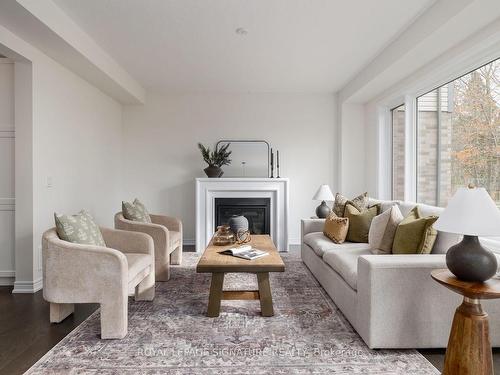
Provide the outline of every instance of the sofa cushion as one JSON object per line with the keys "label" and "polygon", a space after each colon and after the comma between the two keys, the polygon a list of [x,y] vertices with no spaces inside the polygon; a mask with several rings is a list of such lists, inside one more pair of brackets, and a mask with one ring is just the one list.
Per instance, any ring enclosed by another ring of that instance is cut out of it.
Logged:
{"label": "sofa cushion", "polygon": [[372,253],[377,254],[390,254],[392,251],[392,245],[397,227],[403,218],[398,206],[394,205],[373,219],[370,227],[368,239]]}
{"label": "sofa cushion", "polygon": [[369,250],[369,244],[365,243],[359,243],[345,242],[341,244],[337,244],[333,242],[329,239],[321,232],[312,232],[304,235],[304,243],[311,247],[318,257],[323,257],[326,253],[334,251],[347,251],[353,249],[365,249]]}
{"label": "sofa cushion", "polygon": [[432,227],[433,223],[437,220],[438,216],[423,216],[420,212],[419,206],[415,206],[397,227],[396,234],[394,240],[392,252],[395,254],[427,254],[431,252],[438,232]]}
{"label": "sofa cushion", "polygon": [[147,210],[143,203],[136,198],[132,203],[128,202],[122,201],[122,213],[125,219],[134,221],[147,223],[151,223],[151,219]]}
{"label": "sofa cushion", "polygon": [[417,206],[417,203],[406,201],[402,201],[398,203],[398,205],[403,216],[406,217],[407,217],[412,210]]}
{"label": "sofa cushion", "polygon": [[323,232],[325,236],[335,243],[340,244],[345,241],[349,225],[349,219],[337,216],[333,211],[326,219],[325,222]]}
{"label": "sofa cushion", "polygon": [[367,192],[366,192],[350,200],[346,197],[339,193],[336,193],[333,209],[333,212],[339,217],[344,217],[345,205],[349,202],[360,211],[362,211],[368,207],[369,198]]}
{"label": "sofa cushion", "polygon": [[324,263],[326,263],[341,276],[348,285],[355,290],[357,290],[357,266],[359,255],[367,255],[371,254],[368,244],[357,244],[360,245],[365,245],[357,248],[343,249],[340,251],[336,251],[326,252],[323,256]]}
{"label": "sofa cushion", "polygon": [[368,243],[368,236],[371,223],[372,219],[379,214],[380,205],[376,205],[369,208],[361,211],[349,202],[347,202],[345,210],[345,215],[349,220],[348,232],[347,235],[346,240],[350,242],[357,242]]}
{"label": "sofa cushion", "polygon": [[382,200],[371,198],[369,198],[369,206],[374,206],[372,205],[380,204],[380,212],[384,212],[393,206],[397,205],[401,203],[401,201],[395,200]]}
{"label": "sofa cushion", "polygon": [[142,271],[149,266],[153,264],[152,256],[148,254],[136,253],[123,253],[127,259],[128,265],[128,281],[132,280]]}
{"label": "sofa cushion", "polygon": [[54,213],[56,228],[57,233],[60,239],[73,243],[88,245],[100,246],[105,247],[106,245],[101,232],[91,215],[87,211],[83,210],[74,215],[61,215]]}
{"label": "sofa cushion", "polygon": [[[461,241],[461,236],[456,234],[437,231],[437,236],[432,249],[432,254],[445,254],[450,247],[457,243]],[[422,204],[418,204],[414,202],[399,202],[398,204],[403,215],[406,217],[415,206],[418,206],[422,216],[439,216],[445,208]]]}
{"label": "sofa cushion", "polygon": [[339,245],[334,243],[327,237],[321,232],[312,232],[304,235],[304,243],[310,246],[316,254],[320,257],[322,257],[325,251]]}

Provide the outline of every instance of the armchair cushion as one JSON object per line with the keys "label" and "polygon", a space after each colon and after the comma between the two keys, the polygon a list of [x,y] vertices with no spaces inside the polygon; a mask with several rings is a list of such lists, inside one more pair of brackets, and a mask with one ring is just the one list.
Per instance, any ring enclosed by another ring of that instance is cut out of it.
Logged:
{"label": "armchair cushion", "polygon": [[149,214],[145,206],[136,198],[132,203],[124,201],[122,201],[122,211],[123,215],[126,219],[139,222],[150,223],[152,222]]}
{"label": "armchair cushion", "polygon": [[98,226],[90,214],[84,210],[81,210],[78,214],[72,215],[59,215],[55,212],[54,215],[57,233],[60,239],[73,243],[88,245],[102,246],[105,247],[106,245],[101,232]]}
{"label": "armchair cushion", "polygon": [[135,278],[140,272],[154,264],[153,256],[148,254],[138,253],[123,253],[127,259],[128,267],[128,280],[129,282]]}
{"label": "armchair cushion", "polygon": [[154,246],[153,239],[148,234],[136,232],[101,227],[101,232],[105,240],[107,247],[119,250],[123,253],[141,253],[154,255]]}

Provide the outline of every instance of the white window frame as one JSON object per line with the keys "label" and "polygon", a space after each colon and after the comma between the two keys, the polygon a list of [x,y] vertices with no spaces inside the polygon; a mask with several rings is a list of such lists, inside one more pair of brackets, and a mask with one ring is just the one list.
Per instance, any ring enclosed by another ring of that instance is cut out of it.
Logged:
{"label": "white window frame", "polygon": [[436,59],[433,63],[420,70],[426,72],[423,77],[415,78],[412,83],[402,87],[388,96],[377,101],[378,121],[377,125],[378,137],[378,195],[380,199],[392,199],[392,121],[391,110],[404,102],[405,108],[405,185],[404,200],[413,202],[417,202],[417,98],[478,68],[500,57],[500,42],[493,42],[485,40],[477,43],[466,51],[459,53],[451,52],[448,56]]}

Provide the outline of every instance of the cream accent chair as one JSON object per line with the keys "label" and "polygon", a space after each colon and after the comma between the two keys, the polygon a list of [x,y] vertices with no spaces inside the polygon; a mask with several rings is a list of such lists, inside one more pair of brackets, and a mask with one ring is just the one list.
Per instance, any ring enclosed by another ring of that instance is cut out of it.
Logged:
{"label": "cream accent chair", "polygon": [[155,272],[157,281],[168,281],[170,278],[170,264],[180,265],[182,261],[182,251],[183,247],[182,236],[182,222],[178,219],[162,215],[149,214],[152,223],[146,223],[128,220],[124,218],[122,212],[118,212],[115,216],[115,228],[124,230],[149,234],[154,239],[155,253]]}
{"label": "cream accent chair", "polygon": [[58,237],[55,227],[44,233],[42,238],[43,264],[43,296],[50,304],[50,321],[57,324],[74,312],[74,303],[100,303],[101,339],[120,339],[126,336],[128,321],[128,295],[135,293],[135,301],[153,301],[155,293],[154,246],[151,236],[143,234],[105,228],[100,228],[107,247],[77,244],[62,240]]}

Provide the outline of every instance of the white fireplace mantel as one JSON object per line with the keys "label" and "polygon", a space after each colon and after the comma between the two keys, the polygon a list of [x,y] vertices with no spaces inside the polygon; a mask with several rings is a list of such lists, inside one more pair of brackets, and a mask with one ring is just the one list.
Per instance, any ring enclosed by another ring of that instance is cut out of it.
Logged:
{"label": "white fireplace mantel", "polygon": [[196,178],[196,252],[203,252],[214,233],[215,225],[215,198],[270,198],[270,234],[276,246],[279,251],[288,251],[289,247],[288,240],[289,189],[289,178]]}

